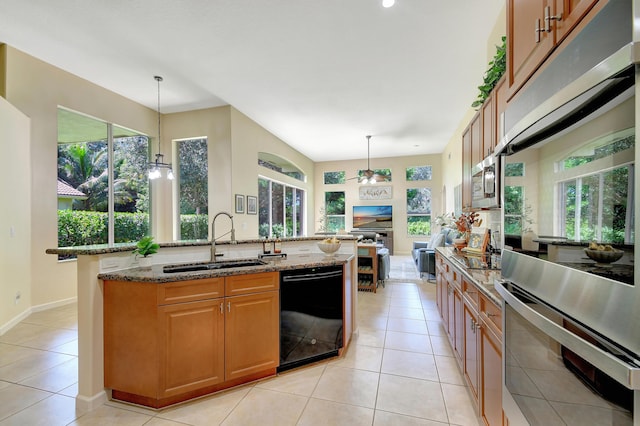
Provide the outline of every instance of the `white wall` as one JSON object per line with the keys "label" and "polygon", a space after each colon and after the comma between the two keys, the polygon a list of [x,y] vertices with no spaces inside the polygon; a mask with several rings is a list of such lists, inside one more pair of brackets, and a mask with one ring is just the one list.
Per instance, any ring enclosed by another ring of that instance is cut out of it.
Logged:
{"label": "white wall", "polygon": [[[30,307],[31,293],[31,272],[30,265],[31,243],[31,226],[30,222],[31,210],[30,196],[31,192],[31,179],[29,167],[30,147],[30,119],[0,97],[0,153],[4,159],[0,181],[0,197],[3,201],[3,206],[0,210],[0,336],[4,330],[3,324],[10,326]],[[16,304],[15,298],[18,291],[22,296]]]}

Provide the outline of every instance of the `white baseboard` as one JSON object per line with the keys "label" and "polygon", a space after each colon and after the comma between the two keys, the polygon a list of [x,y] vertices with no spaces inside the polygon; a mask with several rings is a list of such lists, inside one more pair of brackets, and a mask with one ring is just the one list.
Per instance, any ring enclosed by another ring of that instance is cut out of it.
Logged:
{"label": "white baseboard", "polygon": [[1,326],[0,327],[0,336],[4,335],[7,332],[12,328],[31,314],[33,308],[29,308],[24,311]]}
{"label": "white baseboard", "polygon": [[107,394],[104,390],[90,397],[80,395],[76,395],[76,410],[82,413],[85,413],[99,407],[109,400]]}
{"label": "white baseboard", "polygon": [[31,312],[38,312],[58,307],[63,306],[77,302],[77,297],[72,297],[74,298],[70,298],[57,301],[39,305],[31,307]]}
{"label": "white baseboard", "polygon": [[31,313],[43,311],[54,308],[58,307],[63,306],[77,302],[77,296],[72,298],[66,299],[53,302],[30,307],[25,310],[15,317],[10,320],[6,323],[0,326],[0,336],[4,335],[7,332],[23,320],[27,318]]}

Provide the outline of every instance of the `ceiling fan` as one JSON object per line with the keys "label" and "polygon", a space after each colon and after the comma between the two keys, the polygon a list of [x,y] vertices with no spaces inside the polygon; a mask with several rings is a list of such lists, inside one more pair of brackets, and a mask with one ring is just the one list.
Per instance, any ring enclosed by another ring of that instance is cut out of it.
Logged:
{"label": "ceiling fan", "polygon": [[358,179],[360,184],[374,184],[380,180],[381,182],[383,179],[383,177],[375,173],[370,167],[370,141],[371,135],[367,135],[367,147],[368,151],[367,156],[367,169],[363,171],[361,175],[350,178],[347,180]]}

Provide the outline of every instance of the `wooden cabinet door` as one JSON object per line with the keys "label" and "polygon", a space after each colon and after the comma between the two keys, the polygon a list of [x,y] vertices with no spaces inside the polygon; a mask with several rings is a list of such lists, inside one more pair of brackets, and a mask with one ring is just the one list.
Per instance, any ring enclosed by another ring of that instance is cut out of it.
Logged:
{"label": "wooden cabinet door", "polygon": [[499,336],[483,321],[479,333],[480,358],[481,362],[480,371],[480,414],[486,425],[501,425],[503,420],[502,407],[502,367],[501,336]]}
{"label": "wooden cabinet door", "polygon": [[[582,19],[586,14],[599,0],[556,0],[555,14],[553,16],[559,18],[551,20],[551,26],[555,29],[556,35],[556,43],[560,42]],[[600,0],[604,2],[606,0]]]}
{"label": "wooden cabinet door", "polygon": [[454,298],[455,288],[452,283],[447,281],[447,323],[448,337],[452,348],[455,348],[455,302]]}
{"label": "wooden cabinet door", "polygon": [[267,370],[276,368],[279,364],[279,291],[270,291],[240,296],[225,298],[225,379],[229,381]]}
{"label": "wooden cabinet door", "polygon": [[459,289],[454,288],[453,299],[454,297],[454,322],[455,326],[454,337],[454,351],[457,357],[460,364],[462,364],[463,360],[464,352],[464,335],[463,302],[462,295]]}
{"label": "wooden cabinet door", "polygon": [[159,360],[159,399],[195,390],[224,381],[224,316],[222,303],[223,298],[204,301],[158,306]]}
{"label": "wooden cabinet door", "polygon": [[477,327],[478,321],[477,314],[473,308],[465,302],[463,319],[464,325],[464,353],[463,372],[472,392],[473,396],[478,400],[478,385],[479,373],[478,344]]}
{"label": "wooden cabinet door", "polygon": [[481,109],[482,125],[482,134],[481,141],[482,139],[481,156],[480,161],[489,156],[493,152],[496,142],[496,108],[495,99],[492,91],[483,104]]}
{"label": "wooden cabinet door", "polygon": [[482,128],[482,120],[481,111],[478,111],[473,118],[470,125],[471,129],[471,164],[470,164],[472,168],[484,159],[483,151]]}
{"label": "wooden cabinet door", "polygon": [[472,177],[471,173],[472,167],[471,153],[472,149],[471,144],[471,125],[463,132],[462,139],[462,209],[465,210],[471,208],[472,196]]}
{"label": "wooden cabinet door", "polygon": [[547,33],[544,29],[545,8],[549,6],[554,9],[553,0],[507,0],[507,81],[510,97],[522,86],[547,56],[553,48],[555,43],[553,33]]}

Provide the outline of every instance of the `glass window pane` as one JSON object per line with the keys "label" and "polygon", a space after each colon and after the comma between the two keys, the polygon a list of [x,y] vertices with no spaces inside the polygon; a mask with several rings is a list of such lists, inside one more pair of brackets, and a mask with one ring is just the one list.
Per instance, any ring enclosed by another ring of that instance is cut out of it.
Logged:
{"label": "glass window pane", "polygon": [[148,138],[142,135],[115,137],[119,135],[125,135],[132,132],[113,125],[114,143],[114,233],[115,242],[126,242],[137,241],[142,237],[149,234],[149,188],[147,171],[148,157]]}
{"label": "glass window pane", "polygon": [[324,184],[344,184],[345,182],[345,171],[337,171],[333,172],[324,172]]}
{"label": "glass window pane", "polygon": [[603,193],[603,209],[602,226],[601,230],[602,234],[600,241],[605,242],[621,244],[625,242],[625,232],[628,201],[629,171],[628,167],[621,167],[604,173],[604,188],[607,188]]}
{"label": "glass window pane", "polygon": [[185,240],[198,239],[207,239],[209,230],[208,221],[208,146],[206,138],[177,141],[177,148],[178,157],[177,171],[180,218],[180,234],[179,239]]}
{"label": "glass window pane", "polygon": [[410,188],[406,190],[407,198],[407,214],[430,214],[431,202],[431,188]]}
{"label": "glass window pane", "polygon": [[409,181],[432,180],[432,166],[419,166],[417,167],[411,167],[406,169],[406,180]]}
{"label": "glass window pane", "polygon": [[259,236],[263,238],[268,238],[270,234],[270,181],[265,179],[259,178],[258,181],[258,200],[259,232]]}
{"label": "glass window pane", "polygon": [[107,123],[59,108],[58,113],[58,182],[57,188],[58,206],[58,247],[108,243],[108,182]]}
{"label": "glass window pane", "polygon": [[583,177],[580,192],[581,196],[580,201],[580,240],[587,241],[598,239],[595,232],[598,225],[598,208],[600,200],[600,196],[599,192],[600,186],[600,182],[599,175],[591,175],[593,176]]}
{"label": "glass window pane", "polygon": [[423,216],[421,215],[419,216],[408,216],[407,221],[408,235],[431,235],[431,217],[428,215]]}
{"label": "glass window pane", "polygon": [[524,163],[520,162],[521,163],[510,163],[506,164],[505,169],[505,176],[508,177],[519,177],[524,176]]}
{"label": "glass window pane", "polygon": [[280,237],[284,236],[284,214],[285,186],[279,183],[272,182],[271,197],[271,237]]}

